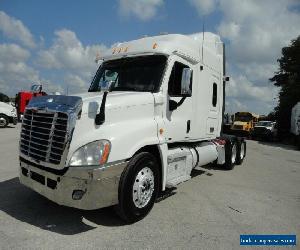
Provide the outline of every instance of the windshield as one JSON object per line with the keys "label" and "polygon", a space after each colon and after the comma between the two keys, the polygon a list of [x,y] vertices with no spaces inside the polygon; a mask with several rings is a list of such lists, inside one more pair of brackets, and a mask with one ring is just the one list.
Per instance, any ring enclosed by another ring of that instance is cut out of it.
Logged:
{"label": "windshield", "polygon": [[257,123],[257,126],[264,126],[268,127],[272,126],[272,123],[274,122],[268,121],[261,121]]}
{"label": "windshield", "polygon": [[146,56],[129,58],[125,58],[104,62],[99,68],[93,80],[89,89],[89,92],[95,92],[100,91],[104,89],[108,89],[111,91],[129,91],[152,92],[157,92],[159,88],[166,62],[167,57],[159,55],[153,55],[151,56]]}
{"label": "windshield", "polygon": [[235,116],[235,121],[248,122],[252,120],[252,116],[251,115],[247,115],[237,114]]}
{"label": "windshield", "polygon": [[40,92],[42,90],[42,86],[40,85],[34,84],[36,85],[32,85],[31,87],[31,91],[34,92]]}

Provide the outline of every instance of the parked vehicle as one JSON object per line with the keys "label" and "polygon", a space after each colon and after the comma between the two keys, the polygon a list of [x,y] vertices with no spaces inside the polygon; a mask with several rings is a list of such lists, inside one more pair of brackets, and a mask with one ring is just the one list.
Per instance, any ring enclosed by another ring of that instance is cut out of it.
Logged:
{"label": "parked vehicle", "polygon": [[257,123],[260,116],[249,112],[237,112],[234,117],[234,121],[231,127],[232,132],[237,135],[244,136],[249,136]]}
{"label": "parked vehicle", "polygon": [[254,128],[251,134],[251,137],[254,139],[263,139],[272,141],[276,138],[277,134],[277,127],[276,122],[270,121],[259,121]]}
{"label": "parked vehicle", "polygon": [[292,108],[291,113],[291,125],[290,132],[294,135],[296,144],[300,149],[300,102],[299,102]]}
{"label": "parked vehicle", "polygon": [[17,109],[18,118],[20,121],[20,119],[23,115],[26,107],[31,99],[34,97],[42,96],[47,95],[45,91],[44,93],[42,90],[42,85],[40,84],[35,84],[31,87],[30,91],[22,91],[17,94],[15,100],[15,105]]}
{"label": "parked vehicle", "polygon": [[58,204],[89,210],[114,205],[120,216],[129,223],[142,219],[152,208],[159,192],[190,179],[192,169],[198,166],[214,163],[226,169],[232,169],[235,164],[241,164],[246,154],[246,143],[241,137],[221,135],[225,96],[225,67],[224,46],[217,34],[205,33],[186,35],[173,34],[150,37],[123,43],[113,48],[109,54],[105,55],[87,93],[76,96],[43,96],[32,99],[25,111],[21,132],[20,147],[20,182]]}
{"label": "parked vehicle", "polygon": [[17,118],[16,109],[11,105],[7,103],[1,102],[0,103],[0,128],[2,128],[6,127],[11,123],[15,125],[17,124]]}

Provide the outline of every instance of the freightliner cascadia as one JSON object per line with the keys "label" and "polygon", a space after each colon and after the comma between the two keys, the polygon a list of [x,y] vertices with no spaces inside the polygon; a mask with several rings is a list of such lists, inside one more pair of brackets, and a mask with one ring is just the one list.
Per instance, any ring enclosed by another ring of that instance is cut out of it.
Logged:
{"label": "freightliner cascadia", "polygon": [[20,182],[58,204],[88,210],[111,206],[115,207],[121,217],[128,222],[134,222],[141,219],[150,212],[159,193],[190,179],[193,168],[212,163],[231,170],[235,164],[241,164],[246,154],[246,142],[241,138],[223,135],[221,131],[224,109],[225,83],[228,78],[225,74],[225,59],[224,46],[218,35],[206,32],[189,35],[172,34],[149,37],[122,43],[112,49],[101,57],[101,63],[91,83],[88,92],[72,96],[43,96],[32,99],[26,108],[22,125],[20,141]]}

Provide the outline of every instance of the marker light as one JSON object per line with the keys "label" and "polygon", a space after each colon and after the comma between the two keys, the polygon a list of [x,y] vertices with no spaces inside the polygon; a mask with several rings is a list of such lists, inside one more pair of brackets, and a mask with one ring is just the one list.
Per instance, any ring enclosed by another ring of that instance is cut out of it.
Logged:
{"label": "marker light", "polygon": [[158,43],[154,43],[152,48],[155,49],[156,49],[158,45],[156,44]]}

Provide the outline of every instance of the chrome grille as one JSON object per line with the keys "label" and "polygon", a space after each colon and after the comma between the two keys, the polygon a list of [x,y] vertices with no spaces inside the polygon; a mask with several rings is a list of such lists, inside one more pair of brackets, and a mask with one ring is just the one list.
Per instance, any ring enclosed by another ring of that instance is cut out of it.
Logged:
{"label": "chrome grille", "polygon": [[23,154],[32,158],[38,161],[46,162],[57,165],[61,163],[62,156],[65,148],[67,138],[68,118],[68,114],[61,112],[43,112],[27,109],[25,112],[23,119],[22,126],[20,144],[20,150]]}

